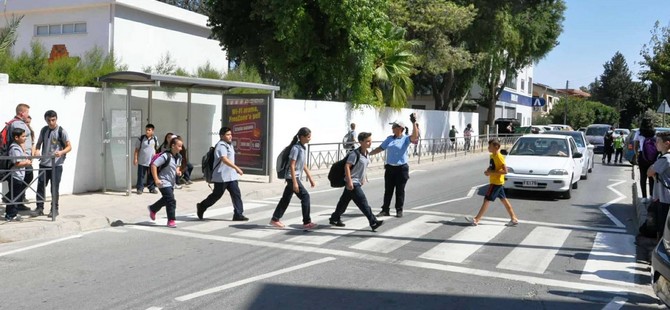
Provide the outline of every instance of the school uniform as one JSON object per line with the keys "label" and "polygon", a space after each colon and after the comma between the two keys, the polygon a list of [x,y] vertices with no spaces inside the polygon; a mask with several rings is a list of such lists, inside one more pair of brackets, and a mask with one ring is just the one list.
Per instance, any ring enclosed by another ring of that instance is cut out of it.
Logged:
{"label": "school uniform", "polygon": [[[11,220],[17,216],[20,207],[25,207],[22,200],[20,200],[22,196],[22,191],[25,190],[26,186],[24,182],[25,174],[25,167],[19,167],[13,166],[11,169],[11,180],[9,180],[9,196],[10,200],[6,207],[5,220]],[[12,143],[9,148],[8,152],[8,156],[16,157],[21,156],[27,156],[27,153],[16,143]],[[25,160],[25,158],[16,158],[13,163],[18,163]]]}
{"label": "school uniform", "polygon": [[[66,158],[65,154],[60,157],[54,158],[44,158],[40,159],[39,168],[41,174],[38,180],[36,209],[35,212],[39,214],[43,210],[45,198],[45,188],[51,181],[51,186],[52,200],[55,206],[55,212],[58,212],[59,200],[59,188],[63,171],[62,166]],[[61,151],[65,148],[61,143],[62,140],[66,145],[69,140],[68,132],[65,129],[59,130],[60,125],[53,129],[48,128],[43,137],[41,134],[37,142],[36,147],[41,148],[42,152],[42,156],[53,156],[57,151]]]}
{"label": "school uniform", "polygon": [[392,135],[387,137],[380,146],[380,148],[386,150],[386,160],[384,178],[385,186],[382,210],[381,214],[389,212],[394,190],[396,194],[395,205],[397,216],[402,216],[405,196],[405,187],[409,177],[408,155],[407,152],[408,148],[411,143],[410,136],[403,134],[399,137]]}
{"label": "school uniform", "polygon": [[[174,184],[178,167],[181,165],[181,154],[174,154],[167,152],[156,158],[152,165],[156,166],[161,171],[158,171],[158,178],[161,182],[159,190],[163,196],[153,204],[149,206],[150,211],[154,213],[160,211],[162,207],[166,207],[167,216],[169,221],[173,221],[176,220],[176,201],[174,197]],[[169,162],[165,168],[161,169],[160,168],[165,162]]]}
{"label": "school uniform", "polygon": [[[310,196],[300,180],[300,178],[304,169],[306,156],[306,149],[301,143],[297,143],[292,146],[289,155],[289,164],[291,160],[295,160],[295,175],[299,190],[295,195],[301,200],[301,205],[303,220],[303,224],[307,224],[311,223],[310,210]],[[273,214],[272,221],[279,221],[284,214],[294,193],[290,167],[286,169],[285,179],[286,185],[282,196]]]}
{"label": "school uniform", "polygon": [[652,167],[657,173],[657,182],[654,183],[654,189],[652,194],[652,200],[659,200],[660,204],[656,210],[656,229],[658,234],[662,236],[665,226],[666,220],[670,206],[670,183],[670,154],[666,154],[658,158],[652,165]]}
{"label": "school uniform", "polygon": [[222,140],[215,145],[215,157],[219,160],[214,160],[212,170],[212,180],[214,184],[214,190],[208,197],[197,205],[198,217],[202,219],[202,214],[222,197],[227,189],[230,194],[234,209],[234,213],[233,220],[245,220],[243,215],[244,209],[238,182],[240,176],[235,169],[225,164],[221,159],[224,155],[231,163],[235,163],[235,151],[233,146]]}
{"label": "school uniform", "polygon": [[135,148],[138,150],[137,178],[136,187],[137,193],[142,193],[146,184],[151,193],[155,191],[155,186],[153,178],[150,171],[150,165],[152,157],[156,154],[157,142],[155,136],[148,138],[145,136],[141,136],[136,142]]}
{"label": "school uniform", "polygon": [[[8,133],[10,136],[15,128],[20,128],[24,130],[26,134],[26,139],[23,145],[26,156],[32,156],[32,148],[34,142],[32,136],[33,136],[31,128],[22,120],[16,117],[15,117],[13,122],[9,125],[8,129]],[[23,181],[27,184],[31,184],[34,178],[33,167],[24,167],[24,177]],[[18,200],[23,201],[25,197],[25,193],[24,192]],[[30,210],[26,207],[22,206],[21,210]]]}

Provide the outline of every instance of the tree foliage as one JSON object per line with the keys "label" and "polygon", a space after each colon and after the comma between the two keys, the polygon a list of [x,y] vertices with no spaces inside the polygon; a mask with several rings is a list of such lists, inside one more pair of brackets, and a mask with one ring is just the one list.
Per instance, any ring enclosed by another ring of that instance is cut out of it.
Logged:
{"label": "tree foliage", "polygon": [[[585,127],[591,124],[597,123],[606,124],[615,124],[619,120],[619,115],[615,108],[605,105],[599,102],[590,101],[573,97],[569,97],[567,100],[567,124],[574,128]],[[561,100],[555,104],[548,116],[552,123],[563,123],[566,100]]]}
{"label": "tree foliage", "polygon": [[657,94],[654,98],[658,101],[662,98],[670,101],[670,27],[661,27],[657,21],[653,29],[650,42],[643,47],[641,54],[644,60],[641,63],[643,69],[640,73],[640,79],[654,83],[658,89]]}
{"label": "tree foliage", "polygon": [[187,10],[202,14],[206,14],[206,7],[203,2],[202,0],[158,0],[158,1],[162,2],[182,8]]}
{"label": "tree foliage", "polygon": [[20,24],[20,23],[24,16],[23,15],[18,17],[13,16],[7,21],[7,25],[0,29],[0,54],[9,52],[11,47],[15,44],[17,37],[17,30]]}
{"label": "tree foliage", "polygon": [[631,74],[624,56],[619,52],[617,51],[610,61],[607,62],[603,65],[604,71],[600,76],[599,81],[594,88],[592,94],[594,100],[599,101],[609,106],[617,108],[618,111],[626,106],[624,104],[630,95],[631,89],[633,82],[631,76]]}

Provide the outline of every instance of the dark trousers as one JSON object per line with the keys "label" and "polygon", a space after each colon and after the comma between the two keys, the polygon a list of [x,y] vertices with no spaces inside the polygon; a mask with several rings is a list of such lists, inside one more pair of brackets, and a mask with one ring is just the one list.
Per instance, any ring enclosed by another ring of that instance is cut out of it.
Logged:
{"label": "dark trousers", "polygon": [[612,155],[614,151],[613,147],[609,146],[605,146],[604,148],[602,160],[603,163],[608,163],[608,165],[611,161]]}
{"label": "dark trousers", "polygon": [[657,205],[656,212],[656,226],[657,236],[662,236],[666,223],[666,219],[668,215],[670,207],[670,204],[664,203],[660,203]]}
{"label": "dark trousers", "polygon": [[398,166],[386,165],[385,167],[385,171],[384,178],[385,186],[383,202],[382,211],[389,212],[392,197],[393,196],[394,189],[396,194],[395,205],[396,211],[401,211],[403,210],[405,195],[405,187],[409,177],[409,166],[406,164]]}
{"label": "dark trousers", "polygon": [[[150,191],[155,189],[155,186],[152,174],[151,173],[150,167],[139,165],[138,164],[136,189],[139,191],[143,191],[146,182],[146,184]],[[145,179],[148,178],[148,180]]]}
{"label": "dark trousers", "polygon": [[644,162],[643,160],[639,160],[642,158],[642,154],[640,152],[638,155],[638,164],[640,175],[640,185],[642,196],[643,198],[647,198],[647,182],[649,185],[649,196],[652,196],[653,192],[654,182],[653,178],[647,176],[647,171],[652,164]]}
{"label": "dark trousers", "polygon": [[54,203],[56,211],[58,210],[59,192],[59,188],[61,180],[62,174],[62,166],[55,166],[53,176],[52,173],[52,167],[50,167],[39,165],[40,173],[40,177],[38,178],[37,195],[37,200],[36,204],[38,209],[43,209],[46,195],[45,194],[45,188],[48,184],[51,180],[52,200]]}
{"label": "dark trousers", "polygon": [[[24,180],[25,184],[24,184],[26,188],[29,187],[31,182],[33,181],[34,177],[33,171],[32,167],[26,167],[25,172]],[[20,196],[18,201],[24,201],[25,199],[25,192],[23,192]]]}
{"label": "dark trousers", "polygon": [[[286,186],[283,193],[282,197],[279,202],[273,214],[272,220],[279,221],[283,216],[287,208],[294,193],[293,190],[293,183],[291,179],[286,179]],[[301,200],[302,215],[303,219],[303,224],[311,223],[310,210],[310,195],[304,187],[299,179],[298,180],[299,192],[294,194]]]}
{"label": "dark trousers", "polygon": [[184,172],[183,175],[184,180],[186,181],[190,181],[191,179],[191,174],[194,168],[194,167],[190,162],[186,164],[187,168]]}
{"label": "dark trousers", "polygon": [[233,205],[234,209],[234,216],[242,216],[244,211],[243,207],[243,203],[241,198],[241,194],[237,180],[229,182],[215,182],[213,192],[205,199],[198,205],[205,210],[211,206],[219,200],[224,194],[226,189],[229,191]]}
{"label": "dark trousers", "polygon": [[5,218],[11,218],[17,215],[19,206],[24,206],[23,202],[21,198],[23,196],[22,192],[26,187],[25,183],[21,180],[16,179],[12,178],[8,178],[9,188],[9,198],[10,200],[6,206],[6,213]]}
{"label": "dark trousers", "polygon": [[170,187],[160,188],[159,190],[163,196],[153,204],[149,206],[150,210],[155,213],[161,211],[162,207],[166,207],[166,209],[168,220],[176,220],[176,201],[174,197],[174,189],[171,185]]}
{"label": "dark trousers", "polygon": [[353,190],[348,190],[346,186],[337,204],[335,212],[331,215],[330,219],[334,221],[338,221],[341,219],[341,215],[345,213],[347,208],[350,201],[353,200],[356,205],[359,209],[367,218],[371,226],[375,224],[377,220],[372,211],[369,205],[366,197],[362,189],[361,185],[355,183]]}
{"label": "dark trousers", "polygon": [[623,148],[616,148],[615,151],[615,157],[614,162],[617,163],[622,163],[623,155]]}

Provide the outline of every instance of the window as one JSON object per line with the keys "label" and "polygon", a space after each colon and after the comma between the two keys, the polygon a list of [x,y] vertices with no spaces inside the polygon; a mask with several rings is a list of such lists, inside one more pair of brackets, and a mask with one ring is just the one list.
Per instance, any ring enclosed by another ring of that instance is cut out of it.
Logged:
{"label": "window", "polygon": [[529,94],[532,94],[533,84],[532,82],[533,80],[531,76],[528,81],[528,88]]}
{"label": "window", "polygon": [[73,34],[79,34],[86,33],[87,29],[87,23],[68,23],[64,24],[37,25],[35,25],[35,36],[48,36],[52,35]]}
{"label": "window", "polygon": [[523,79],[521,79],[521,84],[520,82],[521,90],[521,91],[525,91],[525,80]]}
{"label": "window", "polygon": [[512,75],[510,75],[505,86],[506,87],[516,90],[517,88],[517,77]]}

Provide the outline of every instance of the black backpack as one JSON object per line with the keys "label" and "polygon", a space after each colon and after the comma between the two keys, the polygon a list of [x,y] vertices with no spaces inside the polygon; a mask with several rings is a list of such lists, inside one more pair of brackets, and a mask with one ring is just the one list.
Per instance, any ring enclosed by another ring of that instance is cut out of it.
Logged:
{"label": "black backpack", "polygon": [[282,150],[278,156],[276,162],[276,166],[275,166],[278,180],[279,179],[285,179],[287,168],[288,170],[289,162],[288,158],[289,160],[290,151],[293,146],[294,145],[289,145]]}
{"label": "black backpack", "polygon": [[[345,166],[347,161],[348,153],[344,158],[336,162],[332,165],[328,174],[328,179],[330,183],[331,187],[340,188],[338,187],[343,187],[346,185],[344,180],[345,176]],[[357,149],[353,151],[356,153],[356,159],[352,167],[352,168],[357,164],[360,159],[360,151]]]}
{"label": "black backpack", "polygon": [[[63,130],[61,126],[58,126],[58,141],[62,149],[65,149],[66,145],[66,143],[63,139],[63,133],[62,135]],[[41,130],[40,132],[40,136],[38,136],[43,138],[42,142],[44,146],[44,139],[48,129],[49,131],[49,127],[48,126],[44,126]]]}
{"label": "black backpack", "polygon": [[[12,134],[10,131],[10,124],[17,120],[16,117],[8,122],[2,130],[0,134],[0,156],[9,156],[9,148],[13,140]],[[5,179],[11,172],[10,170],[13,165],[12,159],[6,158],[8,159],[0,159],[0,181],[4,181]]]}
{"label": "black backpack", "polygon": [[[159,146],[158,141],[155,135],[150,139],[154,141],[154,148],[160,147]],[[139,137],[140,144],[145,140],[149,140],[148,137],[147,137],[146,134],[143,135]],[[60,127],[59,128],[60,130]],[[60,132],[59,133],[60,135]]]}
{"label": "black backpack", "polygon": [[212,177],[214,170],[216,170],[221,162],[220,159],[214,167],[215,154],[215,150],[218,143],[213,146],[211,146],[206,154],[202,157],[201,166],[204,180],[208,183],[212,183]]}

